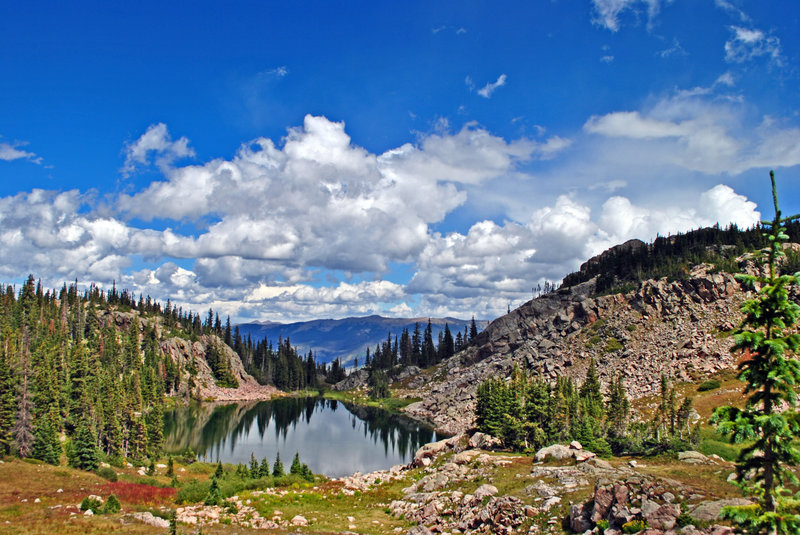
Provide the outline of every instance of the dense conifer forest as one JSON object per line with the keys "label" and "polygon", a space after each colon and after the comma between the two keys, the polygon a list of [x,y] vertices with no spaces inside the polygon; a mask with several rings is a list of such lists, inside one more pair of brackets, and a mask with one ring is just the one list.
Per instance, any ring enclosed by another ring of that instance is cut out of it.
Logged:
{"label": "dense conifer forest", "polygon": [[[159,455],[163,448],[163,415],[166,396],[177,394],[183,376],[189,379],[184,391],[192,393],[195,370],[191,361],[183,371],[160,349],[160,340],[173,337],[196,341],[202,335],[213,336],[206,346],[206,358],[218,387],[238,387],[238,381],[232,372],[230,358],[221,344],[229,344],[239,355],[245,367],[260,381],[287,390],[316,385],[318,375],[323,377],[329,372],[325,365],[317,366],[312,354],[302,357],[287,340],[280,340],[276,350],[267,339],[256,342],[242,337],[210,309],[204,321],[201,315],[139,296],[138,302],[128,291],[102,290],[93,285],[81,293],[76,282],[57,290],[45,290],[31,275],[18,291],[11,285],[0,286],[0,454],[12,453],[56,464],[64,451],[71,465],[89,469],[97,467],[100,451],[110,460],[126,458],[138,460]],[[126,315],[129,325],[116,325],[109,311]],[[68,439],[63,446],[59,436],[63,432]]]}

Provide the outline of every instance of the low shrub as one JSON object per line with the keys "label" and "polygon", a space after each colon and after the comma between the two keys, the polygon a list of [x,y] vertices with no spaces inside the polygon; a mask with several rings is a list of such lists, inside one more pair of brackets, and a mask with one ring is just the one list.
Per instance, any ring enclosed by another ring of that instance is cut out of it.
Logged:
{"label": "low shrub", "polygon": [[117,474],[112,468],[108,467],[100,467],[95,470],[95,474],[111,482],[116,482],[118,479]]}
{"label": "low shrub", "polygon": [[203,501],[208,494],[210,486],[210,481],[200,481],[196,479],[191,479],[183,483],[182,487],[178,491],[176,497],[176,502],[180,504],[197,503]]}
{"label": "low shrub", "polygon": [[700,384],[697,389],[699,393],[700,392],[708,391],[717,389],[721,387],[721,383],[715,379],[709,379]]}
{"label": "low shrub", "polygon": [[105,504],[104,508],[104,512],[108,514],[113,514],[119,512],[121,508],[121,504],[117,497],[112,493],[108,498]]}
{"label": "low shrub", "polygon": [[633,534],[642,531],[647,528],[647,523],[643,520],[636,519],[628,522],[622,525],[622,529],[623,533],[629,534]]}
{"label": "low shrub", "polygon": [[92,510],[93,513],[101,513],[103,505],[101,501],[87,496],[81,501],[80,506],[80,511]]}

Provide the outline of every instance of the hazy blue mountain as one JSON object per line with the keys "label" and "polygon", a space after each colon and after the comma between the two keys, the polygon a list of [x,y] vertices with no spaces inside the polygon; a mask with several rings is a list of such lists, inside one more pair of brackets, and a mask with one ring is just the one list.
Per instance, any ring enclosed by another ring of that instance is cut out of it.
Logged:
{"label": "hazy blue mountain", "polygon": [[[385,340],[390,331],[393,337],[400,335],[405,327],[413,334],[414,324],[418,322],[423,333],[429,318],[389,318],[375,315],[365,317],[354,317],[336,320],[326,319],[292,323],[259,322],[238,324],[241,334],[244,338],[249,334],[254,341],[267,337],[276,347],[280,337],[289,338],[292,345],[306,353],[313,349],[317,361],[330,362],[340,357],[345,363],[357,357],[362,363],[367,346],[372,351],[377,344]],[[464,333],[464,329],[469,326],[471,320],[464,320],[453,318],[430,318],[434,342],[438,340],[438,334],[448,324],[454,338],[458,332]],[[475,320],[479,331],[487,325],[487,321]]]}

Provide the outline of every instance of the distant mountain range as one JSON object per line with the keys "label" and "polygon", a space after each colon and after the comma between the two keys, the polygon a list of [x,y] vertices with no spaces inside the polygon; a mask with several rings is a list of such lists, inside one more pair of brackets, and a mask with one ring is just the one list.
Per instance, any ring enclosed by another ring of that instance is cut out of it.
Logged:
{"label": "distant mountain range", "polygon": [[[268,338],[276,348],[279,338],[289,338],[292,345],[305,353],[312,350],[318,362],[330,362],[340,357],[343,363],[351,361],[355,358],[363,359],[368,346],[372,351],[378,343],[385,341],[388,333],[399,337],[405,327],[412,333],[417,322],[423,333],[429,318],[388,318],[376,315],[364,317],[354,317],[336,320],[326,319],[292,323],[258,322],[238,324],[242,337],[249,335],[254,341]],[[453,318],[430,318],[434,342],[438,341],[438,333],[443,331],[447,323],[453,336],[469,327],[471,320],[464,320]],[[484,320],[476,320],[477,330],[481,330],[489,323]]]}

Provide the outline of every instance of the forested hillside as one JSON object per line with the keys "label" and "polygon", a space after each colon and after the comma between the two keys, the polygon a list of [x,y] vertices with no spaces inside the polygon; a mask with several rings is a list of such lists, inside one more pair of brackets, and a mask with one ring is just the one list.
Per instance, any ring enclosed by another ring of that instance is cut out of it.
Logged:
{"label": "forested hillside", "polygon": [[111,459],[127,457],[133,459],[159,455],[163,446],[163,413],[166,396],[204,398],[231,389],[248,387],[250,395],[269,396],[245,371],[245,367],[257,373],[262,381],[283,388],[299,388],[316,383],[318,373],[326,374],[326,367],[317,368],[312,355],[304,359],[285,341],[280,341],[276,350],[267,340],[256,342],[242,338],[210,310],[205,321],[197,314],[140,297],[137,302],[127,291],[101,290],[93,285],[81,293],[76,284],[65,285],[59,290],[45,290],[31,275],[18,291],[12,285],[0,286],[0,453],[14,453],[56,463],[62,452],[61,432],[68,438],[64,448],[72,464],[90,467],[97,463],[95,444]]}

